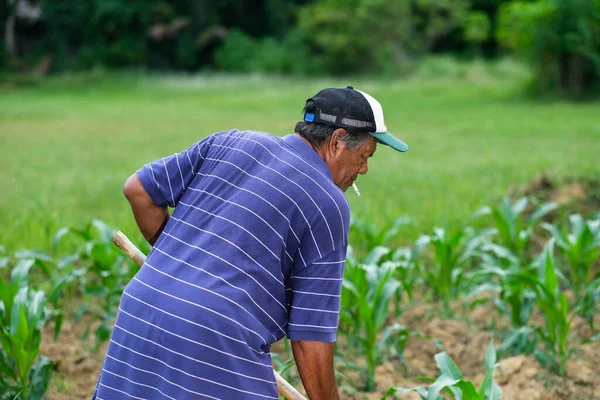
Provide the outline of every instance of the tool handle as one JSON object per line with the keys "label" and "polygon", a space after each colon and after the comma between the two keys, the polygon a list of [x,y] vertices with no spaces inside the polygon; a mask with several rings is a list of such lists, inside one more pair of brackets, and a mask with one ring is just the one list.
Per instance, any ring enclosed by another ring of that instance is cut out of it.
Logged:
{"label": "tool handle", "polygon": [[117,231],[112,239],[113,243],[132,259],[135,263],[141,267],[144,263],[146,261],[146,257],[136,245],[132,243],[126,235],[121,231]]}
{"label": "tool handle", "polygon": [[[136,263],[141,267],[147,258],[130,240],[127,236],[120,231],[117,231],[112,239],[113,243],[118,247]],[[306,398],[284,379],[275,371],[274,372],[279,393],[289,400],[306,400]]]}

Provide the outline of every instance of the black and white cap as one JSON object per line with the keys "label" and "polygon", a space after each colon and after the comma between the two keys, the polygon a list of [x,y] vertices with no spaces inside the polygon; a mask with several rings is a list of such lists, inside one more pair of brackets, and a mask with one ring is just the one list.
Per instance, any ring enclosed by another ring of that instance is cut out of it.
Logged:
{"label": "black and white cap", "polygon": [[322,90],[314,96],[308,99],[305,107],[304,118],[306,122],[323,124],[338,128],[343,128],[351,131],[368,132],[381,143],[389,146],[401,152],[407,152],[408,145],[388,132],[384,120],[382,106],[378,101],[368,94],[349,86],[345,88],[328,88]]}

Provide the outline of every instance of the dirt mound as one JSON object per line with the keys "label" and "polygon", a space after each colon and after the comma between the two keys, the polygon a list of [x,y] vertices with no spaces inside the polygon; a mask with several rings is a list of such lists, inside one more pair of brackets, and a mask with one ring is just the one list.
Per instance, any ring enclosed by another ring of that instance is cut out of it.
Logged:
{"label": "dirt mound", "polygon": [[548,175],[542,174],[533,179],[529,184],[515,187],[510,191],[511,196],[516,198],[524,196],[528,196],[532,197],[541,203],[548,202],[556,202],[568,213],[579,213],[585,216],[590,216],[600,211],[600,178],[588,177],[575,177],[560,179],[551,178]]}

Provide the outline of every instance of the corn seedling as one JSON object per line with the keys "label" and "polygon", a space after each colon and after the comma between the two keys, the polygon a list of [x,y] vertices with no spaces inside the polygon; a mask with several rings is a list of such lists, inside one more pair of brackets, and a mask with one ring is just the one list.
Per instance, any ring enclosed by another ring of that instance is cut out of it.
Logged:
{"label": "corn seedling", "polygon": [[[356,264],[349,262],[346,266],[343,284],[341,319],[351,327],[350,338],[358,341],[367,359],[367,367],[364,373],[366,380],[365,390],[371,391],[375,388],[375,370],[386,350],[385,346],[378,342],[377,337],[382,330],[389,312],[389,303],[400,284],[394,277],[394,268],[390,266],[380,266],[369,264]],[[393,337],[391,333],[383,338],[389,338]]]}
{"label": "corn seedling", "polygon": [[0,397],[8,399],[19,398],[35,400],[42,399],[43,395],[47,388],[52,371],[52,361],[43,356],[39,356],[42,329],[54,314],[46,308],[46,296],[43,291],[33,289],[28,286],[28,274],[33,264],[33,260],[22,260],[12,269],[10,281],[0,280],[0,385],[2,389]]}
{"label": "corn seedling", "polygon": [[565,295],[561,293],[555,267],[553,255],[553,240],[551,239],[544,250],[544,263],[539,267],[543,267],[543,276],[534,287],[536,291],[537,297],[536,302],[541,312],[545,322],[545,329],[537,328],[539,334],[546,349],[546,352],[536,351],[536,356],[542,364],[548,366],[560,375],[565,375],[566,369],[566,362],[572,354],[574,349],[570,348],[568,342],[569,334],[572,322],[572,316],[569,316],[569,306],[568,301]]}
{"label": "corn seedling", "polygon": [[580,314],[586,317],[589,325],[594,332],[596,328],[594,324],[594,315],[600,307],[600,276],[584,287],[584,295],[581,297],[581,301],[578,302],[576,311]]}
{"label": "corn seedling", "polygon": [[434,357],[437,366],[442,374],[436,379],[423,378],[425,380],[433,382],[426,390],[423,386],[412,388],[390,388],[381,400],[385,400],[390,396],[396,394],[402,394],[416,391],[423,400],[443,400],[446,398],[439,394],[443,391],[449,398],[457,400],[500,400],[503,393],[493,377],[493,372],[497,366],[496,359],[496,354],[492,339],[489,343],[485,358],[485,362],[486,374],[478,390],[472,382],[465,380],[459,368],[447,352],[438,353]]}
{"label": "corn seedling", "polygon": [[93,315],[83,336],[84,340],[89,333],[92,323],[99,320],[101,323],[95,332],[97,346],[110,338],[113,323],[120,298],[126,285],[139,269],[132,261],[123,256],[111,241],[114,231],[103,222],[98,220],[94,220],[83,229],[78,229],[67,227],[62,228],[56,233],[53,243],[55,251],[59,247],[60,243],[66,235],[74,236],[79,239],[81,243],[73,257],[79,260],[85,269],[81,282],[81,290],[86,297],[102,298],[101,307],[99,308],[89,300],[82,305],[75,315],[76,319],[85,313]]}
{"label": "corn seedling", "polygon": [[[482,281],[485,282],[475,287],[468,297],[471,298],[487,291],[495,292],[499,295],[493,298],[493,302],[500,313],[510,316],[512,326],[517,329],[527,324],[535,306],[535,293],[517,277],[519,273],[528,271],[532,274],[536,269],[535,265],[523,266],[520,260],[515,257],[510,250],[492,243],[488,243],[482,247],[482,252],[479,254],[483,261],[481,267],[470,276],[472,281]],[[495,277],[498,281],[490,280],[490,277]]]}
{"label": "corn seedling", "polygon": [[350,227],[350,231],[354,234],[358,241],[364,245],[363,248],[369,249],[373,249],[378,246],[384,246],[397,235],[401,227],[411,223],[413,220],[406,216],[402,216],[398,217],[384,227],[379,226],[369,221],[362,220],[358,219],[354,216],[352,216]]}
{"label": "corn seedling", "polygon": [[551,202],[542,204],[531,214],[527,217],[524,213],[530,202],[528,198],[524,197],[514,201],[514,203],[506,196],[502,201],[501,205],[497,207],[484,207],[476,212],[479,216],[487,213],[491,213],[498,233],[499,244],[508,249],[518,258],[526,264],[529,262],[527,251],[529,247],[529,243],[532,236],[535,224],[545,215],[554,210],[559,206],[555,203]]}
{"label": "corn seedling", "polygon": [[569,218],[571,231],[562,231],[559,227],[549,224],[542,224],[545,229],[551,232],[561,254],[564,258],[568,267],[566,273],[576,295],[578,305],[576,307],[583,316],[593,321],[593,303],[593,291],[588,288],[589,283],[593,281],[593,266],[598,259],[600,252],[600,220],[586,220],[579,214],[572,214]]}
{"label": "corn seedling", "polygon": [[[566,362],[571,355],[573,350],[568,345],[568,340],[572,319],[569,315],[569,306],[566,296],[560,292],[558,277],[555,268],[553,253],[554,240],[552,238],[547,244],[537,262],[533,264],[534,269],[530,268],[522,270],[515,269],[487,268],[486,273],[494,274],[499,277],[500,281],[511,287],[522,285],[520,291],[531,290],[535,295],[535,303],[544,318],[544,328],[536,327],[535,330],[546,351],[535,349],[534,353],[539,362],[545,367],[559,374],[564,375]],[[510,340],[521,340],[531,332],[525,327],[521,327]],[[510,305],[516,315],[519,305],[516,301]],[[501,347],[504,352],[511,344],[505,342]]]}
{"label": "corn seedling", "polygon": [[[493,303],[500,313],[510,316],[512,329],[504,338],[498,349],[498,354],[504,355],[521,354],[530,354],[535,348],[537,344],[536,336],[533,328],[527,326],[536,304],[536,293],[528,284],[523,282],[523,276],[527,276],[533,283],[538,279],[533,266],[527,268],[521,267],[518,261],[510,256],[511,266],[509,267],[494,265],[496,263],[505,264],[501,261],[493,262],[488,259],[481,269],[471,274],[471,281],[484,281],[472,290],[467,299],[477,298],[472,306],[487,301],[492,293],[496,293],[492,298]],[[507,249],[499,253],[505,255],[511,255]]]}
{"label": "corn seedling", "polygon": [[436,296],[442,300],[443,304],[444,316],[450,316],[450,302],[458,295],[463,280],[465,276],[464,267],[467,261],[475,255],[481,246],[494,231],[490,229],[475,233],[472,229],[468,228],[463,229],[455,233],[452,233],[442,228],[434,228],[433,235],[423,237],[419,240],[423,242],[428,241],[432,246],[434,250],[433,258],[434,262],[434,266],[425,268],[422,275],[426,283],[433,289]]}

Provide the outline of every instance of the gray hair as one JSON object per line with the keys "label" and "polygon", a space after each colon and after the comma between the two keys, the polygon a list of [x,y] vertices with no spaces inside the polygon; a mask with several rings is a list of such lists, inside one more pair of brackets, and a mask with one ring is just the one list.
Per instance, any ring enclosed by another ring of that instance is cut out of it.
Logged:
{"label": "gray hair", "polygon": [[[314,147],[319,147],[324,142],[331,137],[333,133],[337,128],[328,125],[317,123],[311,123],[303,121],[298,121],[295,127],[295,132],[308,141]],[[366,132],[358,132],[345,129],[347,134],[339,136],[339,139],[346,143],[346,147],[350,150],[364,145],[370,135]],[[315,112],[314,101],[308,100],[302,113],[309,112]]]}
{"label": "gray hair", "polygon": [[[298,121],[295,127],[295,132],[308,141],[315,147],[319,147],[324,142],[331,137],[333,133],[337,128],[322,124],[305,122],[306,121]],[[346,134],[339,136],[339,139],[346,143],[346,147],[350,150],[364,145],[370,135],[369,133],[346,130]]]}

